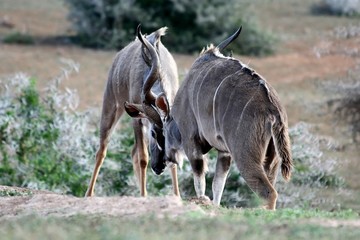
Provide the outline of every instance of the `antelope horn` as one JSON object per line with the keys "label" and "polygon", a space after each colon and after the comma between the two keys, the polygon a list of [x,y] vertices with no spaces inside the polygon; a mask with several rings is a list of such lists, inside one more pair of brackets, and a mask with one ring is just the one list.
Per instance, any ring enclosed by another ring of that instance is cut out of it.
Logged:
{"label": "antelope horn", "polygon": [[233,41],[238,37],[242,29],[242,25],[234,34],[219,44],[217,47],[218,48],[220,52],[224,49]]}
{"label": "antelope horn", "polygon": [[142,44],[141,54],[142,52],[142,57],[148,67],[151,67],[151,61],[150,57],[146,54],[145,49],[145,48]]}
{"label": "antelope horn", "polygon": [[156,96],[152,93],[151,89],[156,81],[160,76],[160,71],[159,73],[160,65],[160,61],[155,49],[146,38],[144,38],[141,32],[141,25],[139,24],[137,28],[137,34],[138,38],[146,49],[149,51],[151,58],[151,67],[150,71],[145,80],[142,91],[141,96],[143,107],[145,113],[149,118],[149,119],[160,127],[162,127],[162,123],[160,115],[154,106],[156,98]]}

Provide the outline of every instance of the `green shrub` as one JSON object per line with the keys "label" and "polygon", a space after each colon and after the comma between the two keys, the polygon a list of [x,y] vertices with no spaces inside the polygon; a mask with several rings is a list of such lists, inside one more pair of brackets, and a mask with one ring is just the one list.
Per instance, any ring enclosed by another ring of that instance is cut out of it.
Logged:
{"label": "green shrub", "polygon": [[197,1],[185,0],[176,1],[172,0],[159,0],[155,1],[139,0],[128,0],[124,1],[116,0],[66,0],[69,10],[69,18],[72,22],[77,35],[75,39],[80,43],[86,46],[106,48],[115,48],[119,49],[135,38],[135,29],[138,24],[142,23],[143,31],[148,33],[160,27],[165,26],[169,26],[169,33],[163,40],[170,50],[182,52],[199,52],[202,48],[211,43],[217,44],[234,32],[241,24],[243,28],[241,39],[232,44],[233,49],[239,51],[238,53],[254,55],[265,55],[273,52],[274,48],[274,39],[270,34],[259,29],[255,22],[249,19],[249,15],[246,11],[246,1],[231,0],[226,2],[215,0],[201,0]]}
{"label": "green shrub", "polygon": [[9,34],[4,37],[3,40],[4,43],[12,44],[16,44],[31,45],[35,43],[34,38],[30,35],[18,32],[14,32],[14,33]]}
{"label": "green shrub", "polygon": [[[85,112],[75,112],[78,102],[78,97],[75,91],[68,89],[64,91],[60,90],[59,85],[64,78],[69,74],[70,69],[64,68],[64,73],[53,81],[48,87],[39,92],[36,87],[36,81],[23,74],[19,74],[5,79],[0,79],[0,185],[18,186],[36,189],[48,190],[80,196],[84,195],[93,170],[95,155],[98,145],[98,136],[99,110],[89,110]],[[129,125],[129,118],[124,118],[122,123],[126,128],[114,132],[109,145],[108,155],[100,173],[96,191],[98,195],[136,195],[137,189],[130,156],[133,140],[132,131]]]}
{"label": "green shrub", "polygon": [[40,93],[37,89],[35,80],[23,74],[18,74],[14,76],[0,80],[0,179],[0,184],[14,186],[20,186],[38,189],[44,189],[73,194],[78,196],[83,194],[90,173],[86,170],[87,166],[86,156],[88,152],[83,148],[88,144],[83,137],[83,131],[88,129],[87,114],[76,114],[71,111],[76,107],[77,97],[76,93],[70,90],[60,91],[58,85],[71,69],[64,68],[64,73],[53,81],[49,86]]}

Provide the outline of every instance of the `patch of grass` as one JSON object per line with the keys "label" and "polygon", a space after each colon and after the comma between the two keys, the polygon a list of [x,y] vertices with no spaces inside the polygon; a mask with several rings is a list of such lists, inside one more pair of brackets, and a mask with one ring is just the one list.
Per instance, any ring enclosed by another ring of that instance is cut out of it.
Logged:
{"label": "patch of grass", "polygon": [[22,196],[29,196],[33,195],[33,192],[31,190],[25,191],[20,191],[14,190],[10,189],[12,190],[0,190],[0,197],[5,197]]}
{"label": "patch of grass", "polygon": [[9,44],[16,44],[31,45],[35,43],[35,41],[33,37],[31,35],[23,33],[18,32],[14,32],[7,35],[3,38],[3,42]]}
{"label": "patch of grass", "polygon": [[[17,218],[12,220],[0,221],[0,234],[5,239],[121,239],[205,239],[258,239],[263,237],[276,236],[276,239],[357,239],[360,233],[360,228],[344,224],[340,227],[331,227],[324,224],[327,220],[338,221],[354,220],[360,216],[350,210],[332,213],[314,210],[292,209],[287,209],[276,211],[232,209],[218,209],[216,215],[212,217],[208,215],[188,215],[175,218],[157,218],[153,216],[146,216],[132,219],[127,218],[96,216],[78,216],[67,218],[62,218],[30,216]],[[206,211],[214,211],[213,208]]]}
{"label": "patch of grass", "polygon": [[312,218],[325,219],[355,219],[359,217],[359,213],[356,212],[350,209],[339,211],[330,212],[317,209],[307,209],[297,208],[291,209],[287,208],[283,209],[280,209],[276,211],[269,211],[261,209],[246,209],[242,210],[242,214],[239,215],[239,209],[229,209],[223,208],[222,211],[223,216],[232,216],[236,218],[240,216],[241,218],[252,219],[256,220],[257,222],[261,220],[264,223],[269,223],[279,221],[288,221],[300,219],[308,219]]}

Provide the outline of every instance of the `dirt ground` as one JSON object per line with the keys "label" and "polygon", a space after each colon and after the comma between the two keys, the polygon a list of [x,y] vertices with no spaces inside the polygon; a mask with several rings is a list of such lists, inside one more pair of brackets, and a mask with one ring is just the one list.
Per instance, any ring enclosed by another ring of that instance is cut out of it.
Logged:
{"label": "dirt ground", "polygon": [[[266,78],[277,90],[288,112],[290,126],[300,121],[305,121],[316,125],[316,133],[335,139],[344,145],[353,144],[338,155],[348,160],[340,170],[351,187],[360,196],[360,184],[358,180],[360,169],[358,150],[344,132],[335,130],[332,116],[324,114],[311,107],[322,103],[328,96],[317,89],[316,84],[319,81],[344,77],[349,70],[359,64],[360,54],[349,55],[346,50],[357,50],[360,42],[359,38],[339,39],[332,35],[335,27],[357,23],[356,19],[321,17],[310,15],[307,10],[312,0],[299,1],[291,0],[279,7],[276,2],[262,6],[263,1],[254,1],[254,8],[258,8],[259,21],[261,26],[268,30],[279,34],[280,43],[276,54],[268,57],[260,58],[245,56],[236,56]],[[66,8],[58,1],[37,1],[13,0],[0,3],[0,38],[14,31],[25,32],[37,37],[39,41],[29,46],[4,44],[0,42],[0,78],[19,72],[24,72],[37,78],[40,86],[44,86],[53,78],[61,73],[61,68],[64,67],[63,59],[71,59],[80,65],[80,71],[62,83],[64,87],[76,89],[80,96],[80,111],[89,107],[100,107],[107,74],[116,52],[86,49],[64,43],[45,43],[39,40],[69,34],[70,25],[66,18]],[[44,192],[33,191],[30,195],[0,198],[0,218],[30,214],[35,211],[41,215],[51,215],[68,216],[78,213],[84,214],[95,213],[122,216],[132,216],[152,212],[162,215],[169,213],[175,215],[194,210],[201,211],[198,206],[184,203],[175,197],[149,198],[117,197],[84,199]],[[174,54],[181,76],[185,75],[196,57],[192,55]],[[6,22],[11,23],[11,27],[5,26]],[[4,190],[6,186],[0,186],[0,190]],[[327,223],[336,225],[342,223]],[[17,191],[28,191],[19,189]]]}
{"label": "dirt ground", "polygon": [[[151,216],[158,218],[171,218],[191,213],[212,217],[217,215],[216,211],[204,211],[198,204],[193,201],[184,201],[175,196],[155,197],[148,197],[144,198],[124,196],[126,197],[101,197],[81,198],[44,191],[32,190],[16,187],[0,186],[0,192],[4,192],[15,193],[20,196],[0,197],[0,221],[12,220],[21,217],[30,216],[34,215],[44,217],[69,217],[81,215],[92,216],[106,216],[115,217],[136,218],[144,215]],[[345,227],[360,227],[360,219],[356,220],[322,219],[320,222],[319,219],[309,219],[300,224],[311,224],[334,228]]]}
{"label": "dirt ground", "polygon": [[149,197],[143,198],[126,196],[124,197],[101,197],[81,198],[65,195],[56,194],[51,192],[32,190],[16,187],[0,186],[0,192],[7,192],[16,196],[0,197],[0,219],[7,219],[19,216],[35,215],[44,216],[67,217],[78,215],[101,215],[123,217],[137,217],[143,215],[153,215],[157,217],[173,217],[192,212],[197,212],[204,215],[204,211],[196,204],[189,202],[183,202],[180,198],[175,196],[155,197]]}

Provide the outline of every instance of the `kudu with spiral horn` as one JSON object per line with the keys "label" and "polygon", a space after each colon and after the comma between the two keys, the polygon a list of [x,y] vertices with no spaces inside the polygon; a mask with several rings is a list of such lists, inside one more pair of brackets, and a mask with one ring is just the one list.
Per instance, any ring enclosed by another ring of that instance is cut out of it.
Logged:
{"label": "kudu with spiral horn", "polygon": [[168,100],[165,95],[160,95],[156,98],[155,103],[159,111],[163,113],[163,128],[165,139],[165,153],[168,158],[173,152],[184,151],[190,162],[193,172],[195,190],[198,198],[205,200],[210,200],[205,194],[205,174],[207,170],[207,162],[203,157],[212,147],[218,151],[215,173],[212,185],[213,198],[212,203],[219,206],[231,162],[234,161],[240,173],[250,188],[266,201],[265,207],[272,210],[276,208],[276,202],[278,195],[275,186],[278,170],[281,166],[281,172],[285,180],[289,180],[291,175],[292,161],[286,111],[282,105],[274,88],[261,76],[253,70],[235,58],[225,56],[219,52],[236,39],[242,29],[240,28],[230,37],[215,47],[211,45],[200,54],[193,64],[181,85],[170,110]]}
{"label": "kudu with spiral horn", "polygon": [[[166,166],[166,160],[164,152],[164,137],[162,131],[162,122],[156,108],[154,108],[155,94],[165,93],[166,97],[172,102],[178,89],[178,74],[176,64],[172,56],[161,41],[161,36],[165,35],[166,27],[161,28],[145,37],[141,33],[139,24],[137,31],[137,39],[118,52],[110,69],[104,94],[100,128],[100,145],[96,155],[96,161],[95,166],[86,195],[87,196],[93,196],[95,184],[102,164],[106,155],[108,142],[117,122],[123,114],[125,107],[129,114],[134,118],[132,122],[134,131],[135,143],[131,154],[133,162],[133,168],[139,184],[140,192],[141,196],[147,196],[146,185],[146,171],[149,159],[148,146],[150,151],[151,165],[152,170],[157,174],[161,174],[164,170]],[[177,181],[177,169],[175,164],[171,164],[171,171],[173,183],[174,194],[180,196]],[[143,43],[145,40],[152,47],[144,47]],[[139,110],[145,112],[147,117],[142,119],[145,115],[139,114]],[[155,81],[161,75],[162,75],[162,81]],[[144,79],[152,79],[152,84]],[[127,106],[126,102],[131,102],[132,106]],[[159,70],[161,64],[161,74]]]}

